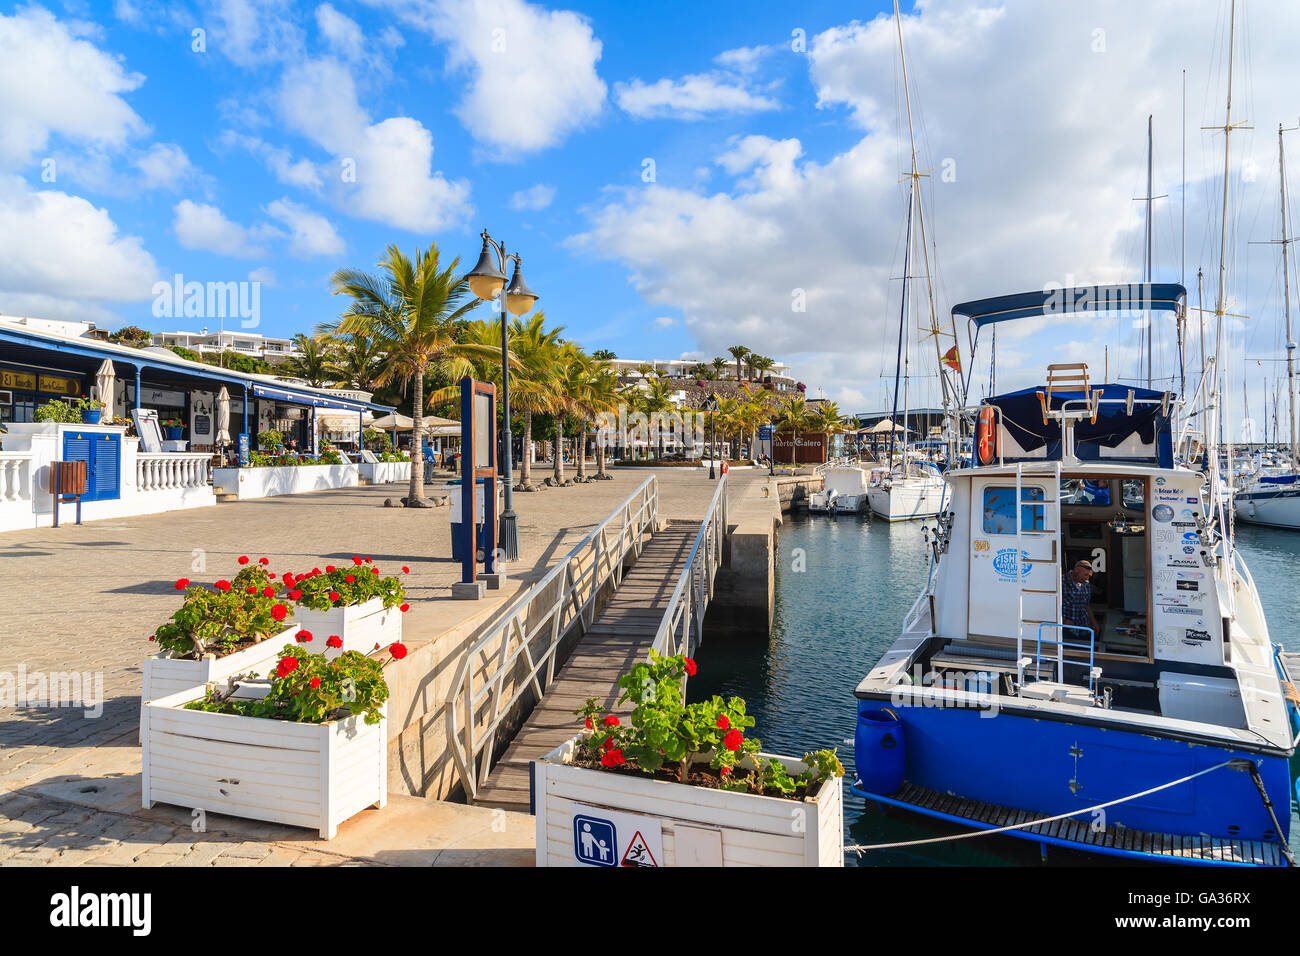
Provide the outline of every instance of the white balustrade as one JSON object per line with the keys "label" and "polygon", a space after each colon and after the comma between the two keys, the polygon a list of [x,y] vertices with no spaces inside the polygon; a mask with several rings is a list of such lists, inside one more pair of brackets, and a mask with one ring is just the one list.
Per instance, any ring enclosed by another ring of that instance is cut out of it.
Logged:
{"label": "white balustrade", "polygon": [[28,452],[0,452],[0,503],[31,499],[32,495],[31,470],[32,454]]}
{"label": "white balustrade", "polygon": [[139,453],[136,457],[136,487],[140,493],[181,489],[206,487],[210,482],[211,455],[204,453]]}

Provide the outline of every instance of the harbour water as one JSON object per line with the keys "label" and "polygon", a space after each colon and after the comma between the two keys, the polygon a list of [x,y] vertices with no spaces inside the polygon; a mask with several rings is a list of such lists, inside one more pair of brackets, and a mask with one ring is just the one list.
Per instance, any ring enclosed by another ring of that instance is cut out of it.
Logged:
{"label": "harbour water", "polygon": [[[768,751],[795,754],[823,747],[838,747],[848,775],[852,775],[856,706],[852,690],[894,639],[924,580],[928,561],[919,522],[888,523],[867,518],[795,515],[787,515],[780,529],[775,626],[765,648],[757,652],[752,638],[708,638],[697,655],[698,672],[688,686],[692,700],[715,694],[744,696],[757,723],[752,731]],[[1294,586],[1300,578],[1300,533],[1239,525],[1237,541],[1261,593],[1273,641],[1292,651],[1300,651],[1300,606]],[[969,840],[902,849],[868,851],[859,859],[850,853],[847,865],[1040,865],[1038,845],[1009,837],[980,837]],[[845,842],[860,845],[901,842],[961,832],[958,828],[893,811],[886,816],[845,789]],[[1089,865],[1103,862],[1100,858],[1052,849],[1048,864]],[[1300,820],[1292,806],[1292,847],[1300,853]]]}

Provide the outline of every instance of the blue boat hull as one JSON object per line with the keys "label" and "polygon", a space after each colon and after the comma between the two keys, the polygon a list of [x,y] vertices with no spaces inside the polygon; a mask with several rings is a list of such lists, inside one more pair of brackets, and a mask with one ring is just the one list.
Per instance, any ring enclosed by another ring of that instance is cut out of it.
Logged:
{"label": "blue boat hull", "polygon": [[[1076,811],[1157,787],[1236,757],[1255,763],[1278,813],[1284,842],[1289,838],[1291,777],[1288,758],[1117,729],[1003,712],[989,718],[976,709],[937,706],[898,708],[906,734],[905,780],[919,787],[1047,816]],[[1273,822],[1249,773],[1224,767],[1183,784],[1099,811],[1098,824],[1176,835],[1201,835],[1225,839],[1277,841]],[[859,711],[877,711],[881,705],[877,701],[859,700]],[[1091,823],[1092,813],[1075,819]]]}

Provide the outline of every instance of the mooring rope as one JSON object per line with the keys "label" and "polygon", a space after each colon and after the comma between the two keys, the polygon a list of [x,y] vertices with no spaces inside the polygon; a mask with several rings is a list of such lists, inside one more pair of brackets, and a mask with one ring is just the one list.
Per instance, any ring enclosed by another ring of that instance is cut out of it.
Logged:
{"label": "mooring rope", "polygon": [[[901,848],[949,842],[980,837],[1042,825],[1107,808],[1171,788],[1220,769],[1240,763],[1234,758],[1164,784],[1127,796],[1078,810],[1007,826],[988,829],[980,829],[953,835],[916,840],[882,844],[862,845],[858,844],[846,846],[845,852],[855,852],[860,858],[864,851]],[[1290,854],[1283,850],[1289,859]]]}

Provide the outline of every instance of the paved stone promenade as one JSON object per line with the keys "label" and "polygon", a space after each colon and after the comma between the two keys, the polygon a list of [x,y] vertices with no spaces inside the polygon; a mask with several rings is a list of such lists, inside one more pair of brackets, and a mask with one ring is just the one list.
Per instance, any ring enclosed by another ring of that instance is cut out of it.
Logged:
{"label": "paved stone promenade", "polygon": [[[384,811],[367,811],[345,824],[334,841],[320,841],[312,832],[213,815],[197,833],[189,811],[171,807],[140,808],[138,722],[141,661],[153,648],[147,636],[179,606],[173,582],[182,576],[205,584],[237,573],[237,556],[269,557],[272,569],[302,571],[359,555],[371,557],[384,574],[411,567],[405,581],[412,606],[405,625],[428,632],[464,617],[467,603],[449,599],[460,565],[450,559],[449,509],[384,508],[384,499],[403,496],[405,485],[387,485],[215,505],[208,508],[0,534],[0,692],[6,675],[19,687],[41,674],[89,674],[82,699],[103,707],[17,706],[0,696],[0,865],[147,864],[213,865],[412,864],[530,864],[533,851],[533,818],[412,797],[393,797]],[[520,518],[521,557],[510,576],[525,581],[537,577],[622,501],[651,472],[628,468],[607,481],[514,495]],[[702,515],[715,488],[698,469],[658,471],[664,517]]]}

